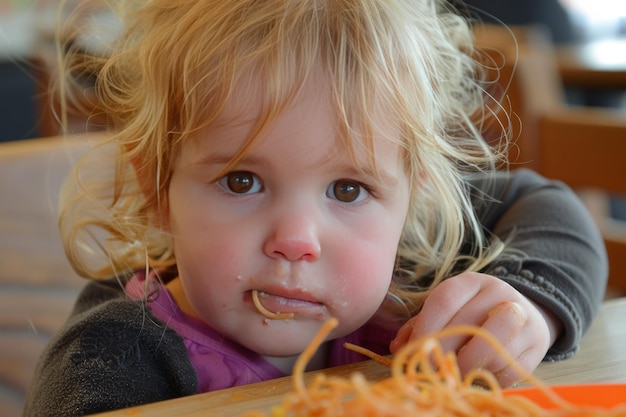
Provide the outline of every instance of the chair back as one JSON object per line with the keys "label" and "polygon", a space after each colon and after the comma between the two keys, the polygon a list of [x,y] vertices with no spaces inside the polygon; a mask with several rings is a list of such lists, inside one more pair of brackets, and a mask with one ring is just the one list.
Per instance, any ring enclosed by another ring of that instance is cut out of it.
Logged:
{"label": "chair back", "polygon": [[626,115],[618,111],[604,108],[579,107],[569,106],[566,102],[554,46],[540,28],[530,27],[517,27],[507,28],[496,25],[480,25],[475,28],[477,46],[498,64],[502,75],[495,85],[506,91],[510,110],[518,117],[516,146],[510,151],[511,169],[521,165],[532,168],[548,178],[562,181],[577,191],[592,213],[605,239],[609,260],[609,291],[626,296],[626,222],[618,221],[609,216],[608,195],[626,196]]}
{"label": "chair back", "polygon": [[38,358],[52,334],[59,329],[69,314],[78,292],[85,281],[75,274],[66,259],[57,230],[57,201],[62,181],[72,166],[89,145],[88,137],[63,138],[59,137],[0,143],[0,394],[0,408],[4,417],[17,417],[22,415],[23,404]]}
{"label": "chair back", "polygon": [[485,76],[488,81],[487,94],[500,104],[489,105],[496,121],[488,124],[490,131],[485,132],[488,140],[492,141],[498,138],[503,126],[509,130],[511,142],[508,157],[511,168],[522,167],[534,169],[538,168],[537,132],[540,115],[563,106],[565,94],[558,75],[557,66],[554,56],[554,48],[548,32],[541,26],[516,26],[508,27],[492,24],[481,24],[474,27],[475,43],[477,47],[476,57],[483,65]]}
{"label": "chair back", "polygon": [[546,114],[541,118],[539,126],[539,160],[540,172],[547,177],[565,182],[577,191],[590,208],[604,237],[609,260],[609,289],[620,295],[626,295],[626,221],[613,219],[609,214],[606,195],[626,196],[626,116],[618,112],[605,109],[573,108],[568,111]]}

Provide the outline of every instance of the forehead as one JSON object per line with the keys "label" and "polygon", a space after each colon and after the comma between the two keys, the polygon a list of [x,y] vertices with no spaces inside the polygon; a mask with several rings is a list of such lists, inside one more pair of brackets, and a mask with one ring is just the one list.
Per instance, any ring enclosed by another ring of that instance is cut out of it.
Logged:
{"label": "forehead", "polygon": [[[223,110],[215,120],[198,137],[207,142],[230,148],[235,163],[270,138],[276,138],[276,133],[282,140],[292,142],[300,136],[307,136],[311,139],[313,147],[323,139],[331,138],[332,146],[327,149],[326,158],[330,159],[341,152],[345,158],[346,151],[353,165],[376,171],[378,155],[384,148],[394,148],[403,147],[400,137],[400,130],[389,113],[380,106],[372,109],[366,109],[359,105],[347,106],[350,102],[346,98],[340,99],[333,94],[334,88],[328,77],[319,71],[312,74],[302,82],[289,87],[273,88],[258,80],[252,72],[241,78],[224,104]],[[316,135],[309,135],[313,130]]]}

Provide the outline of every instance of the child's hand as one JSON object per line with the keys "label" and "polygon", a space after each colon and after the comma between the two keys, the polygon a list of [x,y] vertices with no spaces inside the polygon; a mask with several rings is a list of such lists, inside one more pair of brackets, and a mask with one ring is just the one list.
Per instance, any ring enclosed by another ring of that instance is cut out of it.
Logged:
{"label": "child's hand", "polygon": [[[454,324],[464,324],[480,326],[496,337],[515,360],[527,371],[532,372],[541,361],[556,338],[560,329],[560,322],[549,313],[527,299],[515,289],[498,278],[480,273],[464,273],[446,280],[433,290],[419,313],[404,324],[390,346],[392,354],[410,340],[424,336]],[[473,368],[481,367],[493,372],[503,386],[508,386],[521,379],[495,351],[488,343],[478,337],[470,338],[445,338],[442,344],[446,350],[456,351],[460,369],[464,373]]]}

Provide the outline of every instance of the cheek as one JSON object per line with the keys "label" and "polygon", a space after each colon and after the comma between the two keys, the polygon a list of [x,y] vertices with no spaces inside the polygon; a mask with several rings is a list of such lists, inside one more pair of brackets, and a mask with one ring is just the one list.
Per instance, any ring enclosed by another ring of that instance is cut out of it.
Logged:
{"label": "cheek", "polygon": [[173,243],[176,259],[181,275],[187,272],[195,275],[217,277],[221,280],[228,280],[233,279],[245,272],[246,262],[242,254],[249,253],[251,249],[248,242],[240,237],[245,234],[235,232],[226,228],[219,228],[214,225],[208,227],[195,223],[183,228],[179,223],[173,229]]}
{"label": "cheek", "polygon": [[241,304],[242,300],[246,274],[246,266],[235,260],[238,251],[236,242],[220,242],[210,239],[199,239],[175,239],[175,248],[179,275],[187,296],[187,300],[202,320],[210,326],[222,332],[226,330],[222,325],[222,321],[227,319],[225,312],[229,311]]}
{"label": "cheek", "polygon": [[[241,254],[250,251],[248,240],[243,238],[245,234],[233,229],[229,226],[215,221],[213,217],[205,215],[213,212],[209,209],[205,210],[196,210],[193,205],[185,205],[174,203],[170,212],[169,221],[172,236],[175,255],[181,277],[192,286],[207,292],[211,286],[216,286],[215,292],[224,292],[226,287],[237,286],[237,277],[245,273],[245,262],[242,262]],[[217,281],[220,285],[213,285]]]}
{"label": "cheek", "polygon": [[335,241],[339,246],[334,248],[334,252],[338,254],[335,259],[335,270],[339,272],[338,276],[343,284],[344,288],[338,288],[337,293],[349,314],[358,313],[363,315],[372,314],[376,311],[384,299],[390,286],[394,270],[398,245],[405,217],[405,205],[399,205],[399,209],[392,213],[387,212],[379,215],[354,230],[359,231],[340,241]]}
{"label": "cheek", "polygon": [[384,247],[381,245],[356,244],[349,252],[353,252],[352,257],[354,260],[350,269],[355,276],[354,283],[356,286],[361,285],[368,285],[373,286],[380,285],[387,286],[393,271],[396,250],[395,247]]}
{"label": "cheek", "polygon": [[336,288],[337,302],[337,311],[351,316],[351,319],[363,322],[367,320],[375,313],[385,297],[391,282],[395,260],[395,247],[385,246],[378,244],[362,243],[354,243],[345,249],[338,260],[338,265],[335,269],[338,273],[340,285]]}

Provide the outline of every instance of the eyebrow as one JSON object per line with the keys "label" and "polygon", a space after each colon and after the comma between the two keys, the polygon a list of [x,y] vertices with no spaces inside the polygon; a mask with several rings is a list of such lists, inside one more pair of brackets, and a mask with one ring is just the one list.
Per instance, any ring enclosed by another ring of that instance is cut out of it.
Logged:
{"label": "eyebrow", "polygon": [[342,167],[342,170],[345,170],[348,174],[357,175],[364,175],[370,178],[375,181],[383,184],[390,187],[394,187],[398,185],[399,181],[398,178],[390,174],[382,167],[378,166],[376,171],[369,165],[364,168],[358,169],[352,165],[347,165],[346,167]]}
{"label": "eyebrow", "polygon": [[[219,154],[217,155],[213,154],[199,158],[191,163],[192,166],[205,165],[223,165],[227,166],[233,162],[233,155],[229,155]],[[241,159],[236,165],[247,163],[252,164],[263,165],[267,164],[262,159],[254,156],[244,155]]]}

